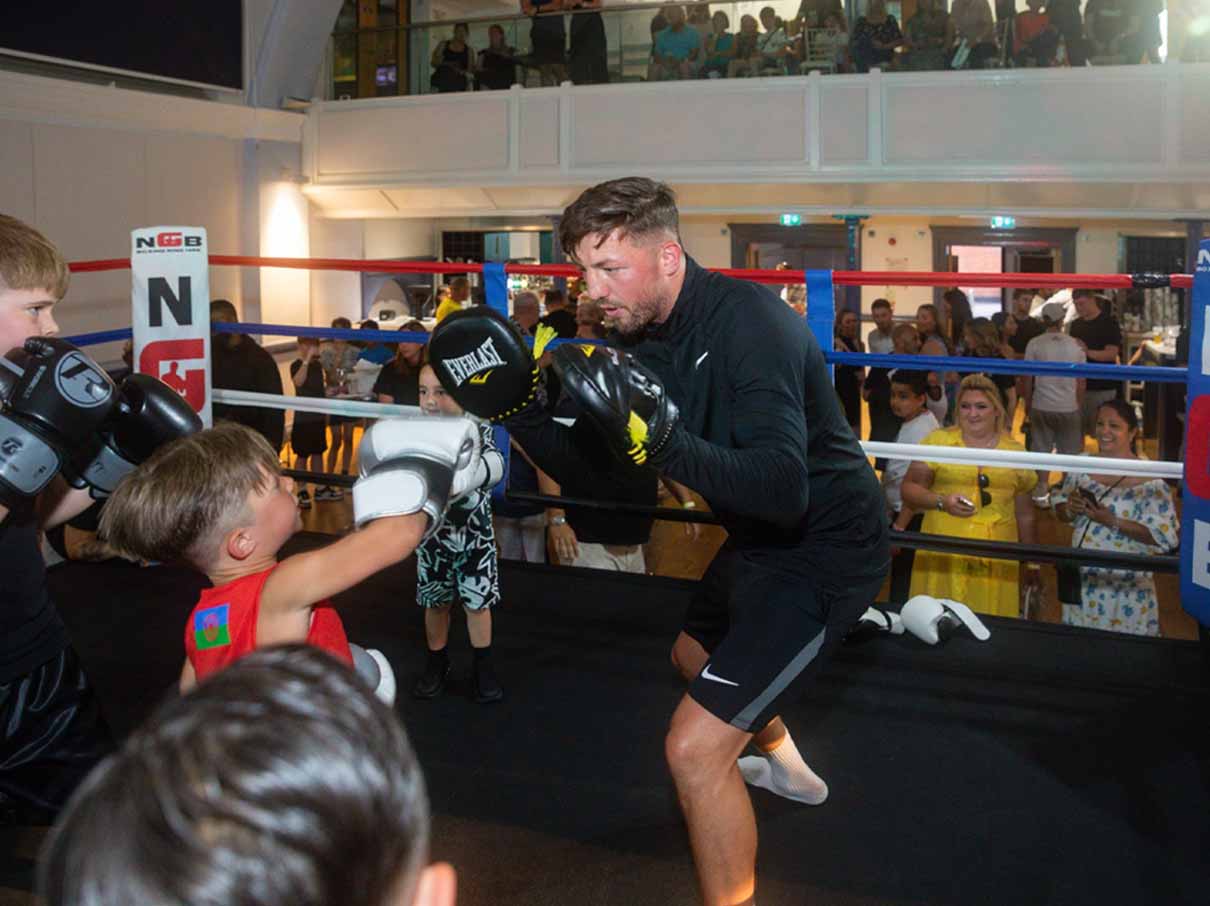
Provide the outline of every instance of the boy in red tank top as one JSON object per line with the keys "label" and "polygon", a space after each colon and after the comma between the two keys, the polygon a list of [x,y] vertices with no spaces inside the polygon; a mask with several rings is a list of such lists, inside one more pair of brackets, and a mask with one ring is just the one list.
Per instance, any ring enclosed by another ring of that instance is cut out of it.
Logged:
{"label": "boy in red tank top", "polygon": [[[353,491],[358,523],[366,527],[325,547],[277,560],[279,549],[302,527],[293,480],[283,475],[277,455],[257,432],[229,421],[164,447],[120,484],[102,515],[101,532],[117,550],[142,559],[158,561],[184,560],[206,574],[214,585],[203,593],[185,628],[186,657],[180,680],[181,692],[257,648],[292,642],[311,643],[352,665],[354,660],[342,623],[329,598],[411,554],[421,540],[441,523],[449,499],[465,490],[459,482],[481,465],[476,427],[467,419],[447,420],[429,429],[430,419],[385,419],[368,430],[362,448],[362,477]],[[373,462],[378,473],[369,481],[365,463]],[[389,674],[389,666],[374,652],[379,670]],[[358,500],[362,486],[371,493]]]}

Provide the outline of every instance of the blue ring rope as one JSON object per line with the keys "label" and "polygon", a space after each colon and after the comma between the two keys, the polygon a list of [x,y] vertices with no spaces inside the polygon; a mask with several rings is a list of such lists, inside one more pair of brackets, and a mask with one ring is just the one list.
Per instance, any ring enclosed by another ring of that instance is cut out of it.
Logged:
{"label": "blue ring rope", "polygon": [[1084,364],[1045,362],[991,358],[856,353],[825,350],[825,360],[831,364],[901,368],[930,371],[948,371],[1106,379],[1124,381],[1143,381],[1183,383],[1189,379],[1185,368],[1153,366],[1136,366],[1089,363]]}

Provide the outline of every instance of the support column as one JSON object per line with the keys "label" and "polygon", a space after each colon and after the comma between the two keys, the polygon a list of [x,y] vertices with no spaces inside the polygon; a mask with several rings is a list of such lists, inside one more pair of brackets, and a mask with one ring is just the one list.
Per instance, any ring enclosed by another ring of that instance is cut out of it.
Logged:
{"label": "support column", "polygon": [[[1194,274],[1197,261],[1199,246],[1205,230],[1205,220],[1185,220],[1186,236],[1184,257],[1185,263],[1185,272]],[[1182,307],[1181,319],[1182,333],[1189,334],[1191,320],[1190,315],[1191,311],[1192,291],[1187,291],[1184,295]]]}
{"label": "support column", "polygon": [[[861,238],[862,226],[869,215],[845,215],[835,217],[845,223],[847,236],[846,247],[846,270],[854,271],[861,270],[860,260]],[[842,310],[854,312],[860,320],[861,314],[861,286],[846,286]]]}
{"label": "support column", "polygon": [[[565,255],[559,238],[561,221],[561,216],[549,216],[552,228],[552,264],[564,264],[568,262]],[[566,294],[568,285],[566,277],[555,277],[554,282],[555,288]],[[569,299],[569,303],[574,307],[574,300]]]}

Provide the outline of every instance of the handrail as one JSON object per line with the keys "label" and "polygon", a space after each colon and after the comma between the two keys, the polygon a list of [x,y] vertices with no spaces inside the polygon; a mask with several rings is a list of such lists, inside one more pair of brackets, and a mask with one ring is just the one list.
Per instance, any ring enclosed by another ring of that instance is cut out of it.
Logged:
{"label": "handrail", "polygon": [[[348,37],[366,33],[387,32],[427,28],[438,26],[452,27],[458,24],[487,24],[528,20],[536,18],[593,13],[603,14],[611,12],[621,13],[635,11],[662,9],[670,4],[664,2],[654,2],[637,4],[610,5],[592,9],[559,10],[531,15],[520,14],[488,16],[464,17],[453,19],[431,20],[391,26],[375,26],[340,32],[333,31],[331,38]],[[723,0],[719,5],[727,5],[727,0]],[[737,5],[741,0],[729,0]]]}

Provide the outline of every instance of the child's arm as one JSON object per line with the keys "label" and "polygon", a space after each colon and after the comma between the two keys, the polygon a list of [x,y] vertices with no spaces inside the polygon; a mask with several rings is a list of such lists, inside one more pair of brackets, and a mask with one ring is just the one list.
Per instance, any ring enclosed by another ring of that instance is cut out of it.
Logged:
{"label": "child's arm", "polygon": [[318,602],[350,588],[382,569],[410,556],[424,535],[430,519],[423,511],[411,514],[377,519],[364,528],[320,549],[292,556],[283,561],[267,580],[260,598],[261,614],[282,613],[306,609]]}
{"label": "child's arm", "polygon": [[187,656],[184,662],[178,685],[181,696],[187,694],[197,683],[196,674]]}
{"label": "child's arm", "polygon": [[353,586],[374,573],[411,555],[431,523],[434,527],[441,522],[450,500],[479,485],[478,476],[484,468],[478,427],[468,419],[418,418],[380,419],[365,432],[358,454],[362,476],[354,487],[354,513],[356,524],[367,527],[322,549],[288,558],[268,577],[260,598],[261,616],[297,612]]}
{"label": "child's arm", "polygon": [[480,425],[481,458],[484,466],[480,476],[481,480],[478,489],[488,491],[504,479],[505,463],[503,455],[495,443],[492,429],[490,425]]}

